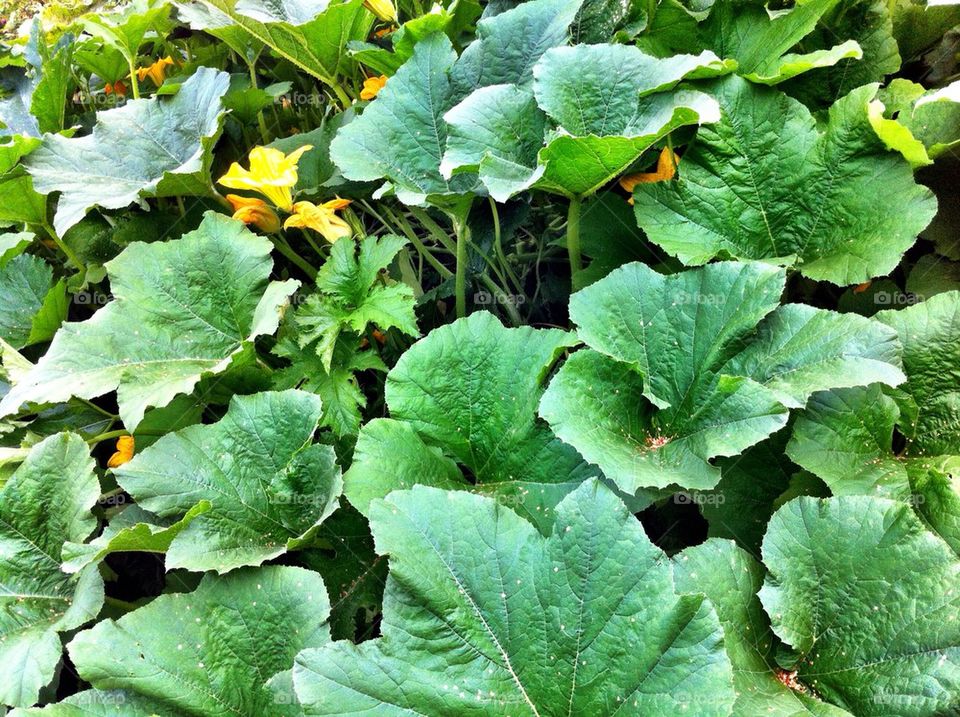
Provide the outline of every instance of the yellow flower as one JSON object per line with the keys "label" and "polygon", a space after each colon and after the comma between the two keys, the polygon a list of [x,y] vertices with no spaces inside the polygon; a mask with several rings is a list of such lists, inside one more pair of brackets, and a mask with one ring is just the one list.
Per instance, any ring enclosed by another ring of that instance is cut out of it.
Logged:
{"label": "yellow flower", "polygon": [[[658,159],[656,171],[652,172],[627,175],[621,178],[619,183],[622,188],[632,195],[633,191],[637,184],[658,182],[672,179],[676,173],[676,167],[680,158],[668,147],[664,147]],[[628,203],[633,204],[633,199],[631,195]]]}
{"label": "yellow flower", "polygon": [[304,145],[288,155],[277,149],[265,147],[255,147],[249,154],[249,170],[244,169],[235,161],[218,181],[221,185],[234,189],[244,189],[259,192],[272,201],[274,205],[286,211],[291,211],[293,204],[291,191],[298,181],[297,162],[304,153],[312,149],[312,145]]}
{"label": "yellow flower", "polygon": [[267,203],[257,198],[250,198],[228,193],[227,198],[234,210],[232,217],[245,223],[254,225],[266,233],[274,233],[280,230],[281,225],[279,217]]}
{"label": "yellow flower", "polygon": [[148,76],[158,88],[163,83],[166,76],[167,67],[174,64],[172,57],[168,55],[167,57],[158,60],[148,67],[142,67],[137,69],[137,77],[139,81],[143,81]]}
{"label": "yellow flower", "polygon": [[323,203],[319,206],[307,201],[298,202],[293,206],[294,212],[284,223],[284,228],[298,227],[315,229],[330,243],[335,243],[338,239],[350,236],[352,232],[346,221],[336,215],[335,211],[343,208],[349,205],[351,201],[338,198]]}
{"label": "yellow flower", "polygon": [[133,436],[122,436],[117,439],[116,444],[116,452],[108,459],[108,468],[116,468],[130,461],[134,455],[135,443]]}
{"label": "yellow flower", "polygon": [[384,74],[377,77],[371,77],[364,80],[362,89],[360,95],[360,99],[365,100],[373,100],[386,84],[388,79]]}
{"label": "yellow flower", "polygon": [[378,18],[382,21],[387,22],[396,22],[397,18],[397,12],[393,3],[389,0],[364,0],[363,5]]}

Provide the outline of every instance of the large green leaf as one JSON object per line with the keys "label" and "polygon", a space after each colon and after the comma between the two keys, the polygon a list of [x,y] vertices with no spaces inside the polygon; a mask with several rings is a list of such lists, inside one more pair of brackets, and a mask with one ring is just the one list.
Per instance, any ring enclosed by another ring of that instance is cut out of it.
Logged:
{"label": "large green leaf", "polygon": [[193,519],[171,542],[166,555],[167,569],[184,568],[195,571],[215,570],[221,573],[242,566],[257,565],[307,543],[319,524],[335,510],[342,483],[332,447],[311,444],[321,413],[321,402],[315,395],[293,390],[234,397],[225,416],[216,424],[191,426],[167,435],[115,471],[118,483],[145,509],[164,518],[181,518],[204,500],[212,507]]}
{"label": "large green leaf", "polygon": [[295,717],[300,714],[292,694],[281,700],[266,684],[275,674],[289,669],[296,654],[302,649],[319,647],[330,641],[327,620],[329,605],[323,582],[316,573],[295,567],[271,566],[239,571],[226,576],[206,575],[194,592],[164,595],[118,620],[106,620],[76,636],[69,646],[70,656],[79,674],[97,690],[73,697],[74,704],[83,696],[81,712],[73,707],[56,705],[22,713],[62,717],[93,714],[98,703],[129,717],[171,716],[204,717],[211,715],[267,715],[278,717]]}
{"label": "large green leaf", "polygon": [[[233,24],[295,66],[329,85],[337,84],[337,76],[348,62],[346,47],[348,42],[365,39],[373,23],[373,15],[364,9],[362,0],[354,0],[329,4],[323,0],[287,0],[280,2],[257,0],[196,0],[195,5],[205,6],[207,13],[206,18],[195,10],[187,10],[191,21],[218,36],[224,36],[226,17]],[[235,44],[238,40],[235,34],[230,38]]]}
{"label": "large green leaf", "polygon": [[482,19],[477,25],[477,39],[464,50],[454,69],[452,79],[460,99],[472,90],[495,85],[509,84],[527,87],[532,83],[534,67],[548,49],[567,44],[570,38],[570,28],[584,0],[532,0],[518,4],[510,10]]}
{"label": "large green leaf", "polygon": [[[569,41],[569,27],[580,6],[580,0],[531,0],[478,23],[477,38],[458,58],[445,34],[438,31],[417,41],[410,59],[401,66],[359,119],[345,126],[331,144],[331,156],[348,179],[367,181],[385,179],[404,203],[422,205],[431,194],[437,202],[441,196],[463,194],[477,189],[475,166],[484,155],[484,148],[464,139],[482,126],[490,145],[490,156],[511,158],[506,137],[513,125],[521,125],[523,136],[519,143],[524,156],[507,161],[486,160],[495,163],[494,178],[504,174],[510,189],[497,189],[495,178],[491,180],[498,195],[515,192],[530,184],[528,155],[542,146],[542,115],[528,103],[534,65],[548,49]],[[490,88],[450,115],[445,114],[475,89]],[[446,158],[448,120],[456,126],[452,154]],[[504,85],[514,86],[522,99],[503,97]],[[470,119],[475,104],[478,112],[488,112],[485,118]],[[516,113],[525,107],[533,112],[526,120]],[[504,110],[510,114],[499,120],[496,115]]]}
{"label": "large green leaf", "polygon": [[[807,410],[798,418],[788,450],[793,460],[825,480],[836,494],[874,494],[878,492],[889,497],[904,498],[912,494],[911,474],[923,475],[930,469],[960,468],[960,369],[960,292],[949,291],[905,309],[879,312],[874,318],[896,330],[903,348],[903,366],[907,379],[900,391],[889,396],[877,387],[826,392],[813,397]],[[894,450],[894,431],[905,437],[905,445]]]}
{"label": "large green leaf", "polygon": [[834,48],[839,38],[854,40],[863,52],[861,57],[843,59],[832,68],[817,68],[783,85],[782,89],[811,107],[820,108],[828,106],[838,98],[865,84],[884,81],[887,75],[894,73],[900,68],[901,59],[897,42],[894,38],[889,4],[881,0],[837,0],[821,18],[816,28],[802,40],[797,50],[801,53],[817,54]]}
{"label": "large green leaf", "polygon": [[702,264],[719,255],[795,264],[808,277],[843,285],[859,283],[892,270],[937,210],[932,193],[914,182],[909,164],[900,155],[889,152],[868,121],[868,108],[877,87],[863,86],[832,105],[825,130],[819,131],[807,108],[777,91],[752,85],[739,78],[727,78],[712,87],[724,115],[720,122],[702,129],[680,163],[678,181],[637,185],[634,196],[637,221],[653,241],[688,264]]}
{"label": "large green leaf", "polygon": [[902,381],[896,336],[880,325],[855,315],[842,315],[802,305],[778,306],[785,279],[784,271],[765,264],[725,262],[664,277],[640,262],[627,265],[571,297],[570,314],[589,350],[575,353],[556,374],[541,402],[540,413],[563,440],[571,444],[629,494],[642,487],[666,487],[672,484],[699,489],[712,488],[720,477],[710,458],[736,455],[786,425],[788,407],[802,407],[812,392],[835,386],[864,385],[878,380],[894,385]]}
{"label": "large green leaf", "polygon": [[66,315],[66,299],[62,284],[54,284],[52,268],[40,258],[29,255],[20,255],[0,266],[0,337],[16,349],[29,344],[50,339]]}
{"label": "large green leaf", "polygon": [[98,121],[90,135],[74,138],[52,135],[45,136],[42,144],[25,162],[38,192],[61,192],[53,225],[61,235],[80,220],[95,205],[109,210],[125,207],[143,196],[203,195],[211,193],[210,152],[220,133],[223,116],[220,100],[228,88],[229,75],[207,68],[201,68],[183,84],[175,97],[132,101],[121,107],[98,113]]}
{"label": "large green leaf", "polygon": [[879,498],[853,496],[821,500],[801,497],[785,505],[772,518],[763,545],[763,560],[770,572],[759,594],[776,634],[798,652],[797,669],[799,680],[831,701],[860,716],[889,715],[912,717],[952,713],[960,702],[960,594],[957,590],[960,562],[943,541],[928,532],[905,504]]}
{"label": "large green leaf", "polygon": [[422,204],[428,195],[447,195],[468,192],[475,183],[468,175],[458,175],[449,182],[440,175],[439,168],[448,130],[442,116],[456,101],[449,74],[457,57],[447,37],[441,33],[435,33],[417,43],[411,58],[402,66],[359,117],[341,128],[330,147],[331,157],[346,178],[361,181],[388,180],[401,200],[409,204]]}
{"label": "large green leaf", "polygon": [[269,241],[248,231],[242,223],[208,212],[198,229],[173,242],[150,244],[135,243],[106,265],[115,299],[84,323],[64,323],[46,354],[0,402],[0,415],[15,413],[25,402],[46,403],[63,401],[71,396],[91,398],[117,389],[120,414],[128,430],[134,430],[149,406],[163,407],[179,394],[190,392],[204,375],[222,372],[256,336],[276,331],[281,309],[298,282],[269,282],[272,265]]}
{"label": "large green leaf", "polygon": [[[658,60],[629,45],[579,45],[548,50],[533,68],[535,99],[527,86],[499,85],[478,89],[445,115],[450,131],[441,170],[447,178],[457,171],[476,170],[492,197],[502,201],[535,183],[542,188],[569,196],[588,196],[632,165],[643,151],[677,127],[719,119],[716,101],[691,89],[649,96],[672,88],[683,79],[718,75],[731,69],[711,53]],[[544,141],[547,116],[558,126]]]}
{"label": "large green leaf", "polygon": [[59,633],[75,629],[96,617],[103,600],[103,582],[95,568],[72,577],[60,571],[61,548],[66,541],[84,541],[96,527],[96,520],[90,511],[100,495],[100,488],[86,443],[76,434],[62,433],[46,439],[35,446],[0,491],[0,607],[0,674],[0,705],[28,706],[36,702],[41,689],[51,682],[61,658],[62,648]]}
{"label": "large green leaf", "polygon": [[[597,473],[586,465],[575,450],[559,441],[535,413],[547,374],[562,351],[576,340],[564,330],[505,329],[491,313],[479,312],[435,331],[409,349],[387,376],[386,397],[393,421],[373,421],[361,430],[354,462],[345,475],[345,494],[358,509],[366,513],[372,498],[386,496],[390,491],[420,483],[488,492],[543,528],[553,522],[553,507],[588,475]],[[476,485],[467,484],[456,464],[465,466]]]}
{"label": "large green leaf", "polygon": [[390,570],[384,600],[383,638],[356,646],[342,641],[300,654],[294,669],[295,689],[307,715],[416,714],[590,715],[615,714],[671,717],[684,711],[704,717],[728,715],[734,699],[730,664],[723,649],[721,629],[711,606],[702,596],[676,596],[669,559],[645,537],[642,527],[610,490],[590,480],[558,505],[554,532],[545,539],[528,523],[492,499],[457,491],[447,492],[421,486],[374,503],[371,522],[379,553],[390,554]]}
{"label": "large green leaf", "polygon": [[819,700],[809,692],[793,691],[776,676],[775,652],[778,644],[770,629],[770,623],[756,594],[763,584],[765,572],[760,563],[732,542],[713,539],[698,546],[685,550],[674,559],[677,591],[704,594],[714,607],[724,631],[724,645],[734,670],[734,686],[738,696],[731,715],[769,715],[776,717],[850,717],[849,713]]}

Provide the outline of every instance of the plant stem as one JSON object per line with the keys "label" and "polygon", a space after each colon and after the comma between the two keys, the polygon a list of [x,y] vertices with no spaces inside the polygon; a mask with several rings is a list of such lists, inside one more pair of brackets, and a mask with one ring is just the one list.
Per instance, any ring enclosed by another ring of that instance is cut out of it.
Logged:
{"label": "plant stem", "polygon": [[522,292],[522,287],[520,282],[510,266],[502,247],[501,228],[498,209],[496,202],[492,197],[488,197],[494,225],[494,250],[503,271],[508,279],[513,283],[514,287],[518,292]]}
{"label": "plant stem", "polygon": [[453,245],[449,240],[447,232],[436,222],[432,219],[426,211],[418,207],[411,207],[410,211],[418,220],[430,233],[434,238],[452,253],[456,253]]}
{"label": "plant stem", "polygon": [[406,221],[396,215],[386,206],[385,211],[390,217],[400,228],[403,234],[407,237],[417,250],[421,257],[429,263],[444,279],[449,279],[455,275],[434,257]]}
{"label": "plant stem", "polygon": [[130,82],[132,95],[135,100],[140,98],[139,82],[137,76],[137,72],[135,64],[135,60],[131,58],[132,59],[128,59],[128,64],[130,71]]}
{"label": "plant stem", "polygon": [[84,264],[77,254],[60,238],[54,228],[50,225],[48,221],[44,220],[40,225],[54,241],[70,262],[74,264],[82,273],[86,273],[86,268]]}
{"label": "plant stem", "polygon": [[579,290],[579,275],[582,269],[582,260],[580,246],[580,218],[581,200],[578,196],[570,200],[567,219],[566,234],[567,247],[570,265],[572,286],[574,291]]}
{"label": "plant stem", "polygon": [[332,77],[326,79],[326,82],[336,95],[341,104],[343,109],[348,109],[352,104],[352,100],[339,83]]}
{"label": "plant stem", "polygon": [[87,440],[86,442],[91,445],[95,445],[103,441],[121,437],[130,434],[126,429],[118,429],[99,434]]}
{"label": "plant stem", "polygon": [[[260,134],[264,145],[269,144],[270,140],[270,136],[263,114],[263,110],[258,110],[257,115],[257,120]],[[251,83],[251,87],[255,90],[258,89],[258,83],[256,71],[255,61],[250,61],[246,63],[248,68]]]}
{"label": "plant stem", "polygon": [[271,241],[281,254],[292,262],[313,280],[317,277],[317,269],[315,268],[305,260],[281,237],[271,237]]}
{"label": "plant stem", "polygon": [[493,297],[503,296],[505,300],[497,304],[502,306],[506,312],[513,326],[520,326],[523,322],[519,313],[511,296],[502,293],[502,288],[498,285],[487,274],[480,274],[479,279],[487,288]]}
{"label": "plant stem", "polygon": [[467,213],[462,217],[453,221],[456,235],[456,258],[455,291],[456,313],[458,318],[466,317],[466,274],[468,266],[468,260],[469,228],[467,222]]}

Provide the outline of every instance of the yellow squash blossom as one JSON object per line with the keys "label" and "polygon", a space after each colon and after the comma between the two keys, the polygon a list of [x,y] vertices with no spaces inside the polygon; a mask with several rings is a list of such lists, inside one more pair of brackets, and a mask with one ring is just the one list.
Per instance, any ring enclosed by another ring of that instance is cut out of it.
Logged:
{"label": "yellow squash blossom", "polygon": [[397,22],[397,12],[395,7],[391,0],[364,0],[363,5],[367,9],[383,22]]}
{"label": "yellow squash blossom", "polygon": [[313,148],[311,145],[304,145],[288,155],[277,149],[257,146],[249,154],[249,170],[243,168],[235,161],[218,181],[221,185],[234,189],[252,190],[264,195],[279,208],[289,212],[293,208],[292,191],[298,180],[297,163],[303,154]]}
{"label": "yellow squash blossom", "polygon": [[252,224],[267,233],[274,233],[280,230],[281,224],[279,217],[267,203],[260,199],[245,197],[229,193],[226,198],[230,203],[234,210],[232,217],[247,224]]}
{"label": "yellow squash blossom", "polygon": [[352,232],[347,222],[335,214],[336,211],[349,205],[351,201],[338,198],[318,205],[306,201],[298,202],[293,206],[294,212],[284,223],[284,228],[296,227],[313,229],[318,232],[330,243],[335,243],[338,239],[350,236]]}
{"label": "yellow squash blossom", "polygon": [[116,440],[116,452],[108,459],[108,468],[116,468],[130,461],[134,455],[135,443],[133,436],[122,436]]}
{"label": "yellow squash blossom", "polygon": [[384,74],[377,77],[371,77],[364,80],[360,96],[362,100],[373,100],[386,84],[388,79]]}
{"label": "yellow squash blossom", "polygon": [[167,67],[174,64],[172,57],[168,55],[167,57],[158,60],[147,67],[142,67],[137,69],[137,79],[142,82],[145,78],[149,77],[157,87],[163,84],[166,76]]}
{"label": "yellow squash blossom", "polygon": [[[620,179],[619,183],[622,188],[632,195],[634,188],[639,184],[672,180],[676,173],[676,166],[680,158],[668,147],[664,147],[658,159],[656,171],[652,172],[627,175]],[[633,199],[631,195],[628,203],[633,204]]]}

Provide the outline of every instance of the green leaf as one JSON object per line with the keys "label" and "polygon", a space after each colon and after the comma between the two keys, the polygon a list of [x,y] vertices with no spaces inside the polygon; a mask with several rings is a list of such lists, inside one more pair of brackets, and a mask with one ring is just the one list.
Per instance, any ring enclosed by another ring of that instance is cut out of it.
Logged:
{"label": "green leaf", "polygon": [[387,180],[402,201],[408,204],[423,204],[428,195],[459,194],[470,190],[475,180],[467,175],[458,175],[449,182],[440,175],[439,166],[445,147],[447,131],[443,116],[456,102],[449,74],[457,57],[448,38],[443,33],[434,33],[416,44],[412,57],[401,67],[359,117],[341,128],[331,143],[331,157],[346,178],[358,181]]}
{"label": "green leaf", "polygon": [[21,254],[0,267],[0,338],[19,349],[29,344],[49,340],[66,314],[65,293],[62,285],[54,285],[52,268],[44,260],[31,255]]}
{"label": "green leaf", "polygon": [[269,282],[272,265],[269,241],[248,231],[242,223],[208,212],[199,228],[175,241],[151,244],[133,243],[106,266],[115,299],[83,323],[66,323],[58,332],[44,358],[0,401],[0,415],[11,415],[26,402],[49,403],[62,401],[72,396],[89,399],[117,389],[121,416],[127,429],[134,430],[149,406],[163,407],[177,395],[190,392],[204,375],[222,373],[256,336],[275,332],[286,298],[296,287],[296,282]]}
{"label": "green leaf", "polygon": [[92,134],[77,138],[45,135],[42,146],[29,155],[26,165],[40,193],[61,192],[53,225],[61,236],[94,206],[110,209],[122,208],[144,196],[206,195],[211,192],[210,152],[220,134],[223,116],[220,100],[227,90],[229,78],[228,74],[200,67],[195,74],[183,84],[175,97],[131,101],[122,107],[100,113]]}
{"label": "green leaf", "polygon": [[546,116],[540,111],[531,90],[513,85],[494,85],[477,90],[443,115],[449,131],[445,152],[439,168],[442,175],[449,179],[456,173],[467,171],[478,172],[480,180],[495,200],[505,202],[513,195],[533,185],[543,173],[543,168],[537,166],[537,154],[543,146],[546,127]]}
{"label": "green leaf", "polygon": [[545,539],[528,523],[490,498],[423,487],[397,493],[373,505],[371,522],[379,553],[390,554],[390,571],[384,598],[383,638],[357,646],[342,642],[301,653],[294,668],[295,688],[306,715],[372,713],[545,715],[550,714],[611,714],[626,706],[624,713],[671,717],[685,710],[704,717],[728,715],[734,699],[730,665],[722,646],[722,633],[711,605],[701,596],[676,596],[670,562],[647,538],[641,526],[610,490],[590,480],[558,505],[556,530]]}
{"label": "green leaf", "polygon": [[[813,68],[832,64],[841,59],[852,46],[847,43],[836,46],[824,53],[798,54],[785,54],[816,27],[818,20],[837,4],[837,0],[806,0],[788,8],[772,11],[761,1],[720,0],[709,6],[708,14],[696,29],[703,46],[712,50],[722,57],[738,61],[740,73],[753,80],[766,83],[777,82]],[[686,43],[690,40],[680,35]]]}
{"label": "green leaf", "polygon": [[914,182],[910,167],[900,156],[888,152],[869,123],[867,109],[876,91],[876,86],[861,87],[832,105],[825,130],[819,132],[809,111],[799,103],[778,92],[731,77],[712,87],[724,115],[719,123],[701,129],[695,142],[681,158],[678,181],[637,185],[634,196],[637,221],[653,241],[688,264],[702,264],[719,255],[795,264],[805,276],[842,285],[859,283],[891,271],[935,213],[936,203],[931,193]]}
{"label": "green leaf", "polygon": [[809,72],[783,85],[782,89],[814,109],[826,107],[855,88],[874,82],[884,82],[887,76],[900,70],[901,58],[897,42],[893,36],[893,26],[888,3],[878,0],[838,0],[825,12],[814,30],[804,38],[795,50],[813,55],[833,49],[841,37],[857,43],[863,52],[860,59],[851,58],[840,60],[834,67],[814,68]]}
{"label": "green leaf", "polygon": [[[960,292],[950,291],[905,309],[878,312],[876,320],[896,330],[903,348],[903,365],[906,381],[897,392],[883,392],[878,385],[860,389],[836,390],[815,395],[797,420],[787,450],[793,460],[828,483],[835,494],[868,494],[921,502],[925,499],[915,491],[913,476],[924,476],[931,470],[960,469],[960,422],[957,411],[960,394],[957,315],[960,310]],[[905,446],[894,449],[895,434],[905,437]]]}
{"label": "green leaf", "polygon": [[850,717],[848,712],[823,702],[808,692],[794,691],[778,679],[774,672],[777,668],[774,658],[777,642],[770,628],[770,623],[756,594],[763,584],[765,572],[763,566],[749,554],[731,542],[713,539],[702,544],[685,550],[674,559],[677,591],[704,595],[714,607],[724,631],[724,645],[733,668],[734,686],[738,696],[731,715],[771,715],[778,717]]}
{"label": "green leaf", "polygon": [[504,84],[512,84],[527,88],[531,84],[535,65],[548,49],[568,44],[571,26],[584,0],[531,0],[519,4],[509,10],[483,19],[477,23],[477,39],[464,50],[453,72],[453,80],[459,99],[478,88]]}
{"label": "green leaf", "polygon": [[[572,448],[562,443],[535,414],[547,374],[561,352],[576,340],[564,330],[505,329],[491,313],[479,312],[435,330],[408,350],[387,376],[386,398],[393,421],[373,421],[362,428],[353,464],[345,476],[345,494],[362,513],[367,511],[371,498],[386,496],[391,490],[420,483],[492,493],[540,527],[552,524],[554,506],[588,475],[596,475]],[[459,473],[456,462],[467,468],[475,483],[472,487]]]}
{"label": "green leaf", "polygon": [[75,573],[92,563],[99,562],[109,555],[124,552],[146,552],[162,554],[167,552],[172,542],[195,517],[209,511],[212,506],[208,501],[200,501],[179,520],[169,519],[165,520],[134,505],[128,506],[111,519],[101,535],[87,543],[66,542],[62,551],[63,562],[61,568],[64,572]]}
{"label": "green leaf", "polygon": [[96,617],[103,600],[103,582],[95,568],[72,577],[60,571],[60,550],[66,541],[84,541],[98,524],[90,511],[101,493],[86,443],[76,434],[60,433],[35,445],[0,491],[0,582],[3,586],[0,616],[0,671],[5,676],[0,683],[0,703],[15,706],[29,706],[37,701],[41,689],[51,682],[61,658],[62,648],[59,633],[73,630]]}
{"label": "green leaf", "polygon": [[225,416],[216,424],[190,426],[163,437],[115,471],[117,482],[145,509],[167,519],[180,519],[204,500],[212,507],[196,517],[171,541],[166,557],[167,568],[224,572],[246,565],[258,565],[308,543],[319,524],[334,511],[343,484],[332,447],[311,443],[321,415],[320,400],[312,394],[293,390],[234,397]]}
{"label": "green leaf", "polygon": [[[456,461],[444,455],[440,449],[428,445],[410,423],[386,418],[374,418],[363,426],[358,437],[351,466],[344,475],[344,493],[351,503],[366,515],[374,499],[383,498],[394,490],[410,489],[415,485],[424,485],[451,490],[469,488]],[[483,491],[487,486],[481,483],[476,490]],[[499,484],[493,484],[488,487],[497,490]]]}
{"label": "green leaf", "polygon": [[879,498],[854,496],[822,500],[799,498],[785,505],[772,518],[763,545],[763,559],[770,573],[758,595],[771,619],[774,632],[798,652],[797,669],[800,681],[834,703],[864,717],[895,714],[904,717],[947,713],[960,700],[960,597],[955,590],[960,563],[945,543],[926,530],[907,505]]}
{"label": "green leaf", "polygon": [[848,40],[830,48],[803,54],[791,53],[783,55],[769,65],[764,65],[762,70],[744,74],[745,78],[753,82],[768,85],[775,85],[814,69],[834,66],[840,61],[846,59],[860,60],[863,56],[863,50],[855,40]]}
{"label": "green leaf", "polygon": [[166,3],[154,4],[153,0],[136,0],[116,11],[105,13],[88,13],[81,18],[80,23],[88,34],[101,40],[121,52],[130,64],[136,60],[139,49],[149,34],[164,37],[172,25],[169,18],[171,6]]}
{"label": "green leaf", "polygon": [[834,495],[877,495],[894,498],[907,498],[911,493],[906,460],[895,455],[893,449],[894,430],[902,415],[895,401],[884,393],[879,385],[869,387],[823,392],[812,396],[806,410],[797,418],[787,451],[793,461],[825,480]]}
{"label": "green leaf", "polygon": [[838,385],[861,385],[877,381],[895,384],[903,380],[898,363],[896,337],[881,326],[862,318],[795,304],[777,308],[784,285],[784,272],[768,265],[725,262],[664,277],[639,262],[627,265],[571,297],[570,314],[582,340],[593,350],[578,352],[556,374],[541,403],[540,412],[558,436],[599,466],[621,489],[631,494],[643,487],[713,488],[720,476],[710,459],[736,455],[786,425],[788,407],[801,407],[812,392]]}
{"label": "green leaf", "polygon": [[22,254],[25,249],[30,245],[35,236],[30,232],[9,232],[0,234],[0,269],[6,267],[9,262],[16,257]]}
{"label": "green leaf", "polygon": [[911,396],[920,411],[913,425],[903,430],[910,443],[909,452],[919,455],[932,455],[958,452],[960,444],[960,414],[956,411],[960,398],[960,304],[960,292],[953,291],[933,296],[928,300],[902,310],[892,310],[877,312],[876,319],[896,330],[903,346],[903,367],[908,379],[901,388]]}
{"label": "green leaf", "polygon": [[538,161],[546,167],[540,185],[569,196],[588,196],[626,170],[648,148],[678,127],[717,121],[720,117],[716,100],[692,89],[673,90],[681,80],[717,76],[729,72],[734,64],[721,62],[713,53],[705,52],[698,56],[682,55],[661,60],[645,54],[636,47],[620,45],[579,45],[549,50],[534,69],[535,83],[534,88],[538,104],[559,126],[559,132],[540,153]]}
{"label": "green leaf", "polygon": [[[271,566],[244,570],[225,576],[206,575],[194,592],[163,595],[118,620],[106,620],[77,635],[69,645],[70,656],[80,676],[99,690],[121,690],[115,704],[133,703],[130,717],[146,717],[159,714],[194,715],[234,714],[294,717],[300,714],[295,703],[279,701],[266,684],[273,675],[288,669],[299,650],[319,647],[330,641],[327,620],[329,605],[324,584],[316,573],[295,567]],[[71,715],[52,706],[40,714]]]}
{"label": "green leaf", "polygon": [[395,256],[407,243],[405,239],[392,235],[379,237],[366,237],[356,242],[346,239],[336,242],[331,248],[330,255],[316,277],[318,293],[311,295],[295,315],[294,320],[299,330],[299,340],[301,347],[318,340],[317,352],[323,360],[324,370],[330,372],[336,342],[342,331],[347,330],[363,335],[371,324],[385,331],[391,328],[396,328],[406,334],[415,336],[419,333],[414,312],[415,300],[412,289],[403,283],[381,280],[381,274],[392,262]]}
{"label": "green leaf", "polygon": [[[323,0],[290,0],[280,3],[257,0],[198,0],[196,5],[205,6],[211,16],[207,26],[222,25],[224,16],[255,39],[298,68],[330,85],[336,85],[336,76],[345,67],[347,42],[365,39],[373,23],[373,16],[363,8],[362,0],[355,0],[327,5]],[[216,35],[223,35],[222,29],[209,28]],[[194,21],[199,22],[200,18],[195,12]]]}
{"label": "green leaf", "polygon": [[294,337],[286,337],[278,342],[272,353],[291,361],[291,366],[273,372],[273,386],[278,389],[298,388],[318,395],[322,401],[323,412],[320,425],[329,428],[339,437],[356,436],[360,428],[362,418],[360,409],[366,407],[367,399],[358,384],[356,372],[371,370],[386,372],[388,368],[373,350],[360,351],[358,337],[341,334],[341,340],[335,345],[332,357],[331,367],[328,373],[314,343],[301,347]]}

